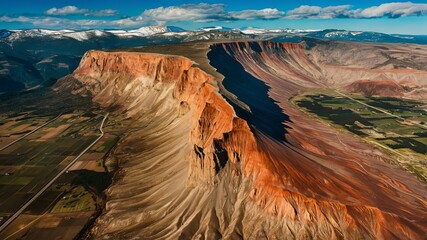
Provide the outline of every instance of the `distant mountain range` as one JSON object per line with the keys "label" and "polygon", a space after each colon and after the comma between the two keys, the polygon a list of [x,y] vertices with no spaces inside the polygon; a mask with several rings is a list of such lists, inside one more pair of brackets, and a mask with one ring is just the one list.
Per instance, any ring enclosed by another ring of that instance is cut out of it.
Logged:
{"label": "distant mountain range", "polygon": [[[87,30],[83,31],[65,30],[32,29],[24,30],[0,30],[0,39],[4,41],[9,42],[31,38],[71,39],[79,41],[86,41],[95,38],[106,38],[110,37],[129,38],[141,38],[150,37],[156,35],[166,38],[170,38],[182,36],[187,36],[186,41],[205,39],[207,37],[192,39],[192,37],[207,33],[218,32],[232,32],[236,34],[240,34],[242,38],[248,38],[282,40],[293,38],[310,37],[325,40],[356,41],[375,42],[404,43],[410,43],[427,44],[427,35],[416,35],[388,34],[375,32],[351,31],[334,29],[318,30],[282,29],[269,29],[253,28],[249,27],[240,29],[235,29],[219,26],[213,26],[205,27],[195,30],[186,30],[178,27],[170,26],[148,26],[133,30]],[[215,37],[212,35],[208,38]]]}
{"label": "distant mountain range", "polygon": [[352,31],[341,30],[328,29],[328,30],[315,31],[306,35],[309,37],[317,38],[325,40],[355,41],[362,42],[375,42],[398,43],[406,43],[427,44],[427,35],[413,35],[393,34],[389,34],[374,32]]}
{"label": "distant mountain range", "polygon": [[148,26],[133,30],[88,30],[82,31],[66,30],[31,29],[25,30],[0,30],[0,92],[18,91],[40,85],[71,73],[77,66],[81,57],[89,49],[106,49],[129,48],[157,44],[169,44],[202,40],[225,39],[241,39],[268,40],[282,42],[298,42],[305,41],[307,45],[316,44],[316,39],[325,40],[356,41],[375,42],[427,44],[427,36],[418,36],[395,34],[388,34],[373,32],[351,31],[330,29],[326,30],[271,29],[250,28],[234,29],[218,26],[210,26],[191,31],[171,26]]}

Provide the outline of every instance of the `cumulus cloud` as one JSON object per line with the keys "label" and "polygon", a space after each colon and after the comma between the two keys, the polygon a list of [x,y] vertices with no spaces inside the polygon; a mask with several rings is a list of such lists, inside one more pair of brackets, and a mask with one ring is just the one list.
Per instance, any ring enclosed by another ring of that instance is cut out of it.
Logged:
{"label": "cumulus cloud", "polygon": [[225,4],[212,4],[202,3],[200,4],[185,4],[180,6],[162,7],[152,9],[148,9],[143,12],[139,18],[140,19],[151,19],[162,22],[171,21],[192,21],[201,22],[218,21],[231,20],[228,14],[225,10]]}
{"label": "cumulus cloud", "polygon": [[427,4],[415,4],[411,2],[392,2],[394,3],[389,3],[378,5],[380,6],[375,6],[361,10],[356,10],[354,16],[362,18],[375,18],[382,17],[397,18],[403,16],[412,16],[427,15]]}
{"label": "cumulus cloud", "polygon": [[269,8],[257,10],[246,10],[230,12],[225,10],[225,4],[213,4],[202,3],[198,4],[186,4],[178,6],[162,7],[146,10],[137,18],[142,19],[149,19],[157,21],[161,23],[176,21],[188,21],[203,22],[224,21],[249,20],[260,19],[266,20],[273,19],[283,18],[284,12],[280,11],[277,9]]}
{"label": "cumulus cloud", "polygon": [[51,8],[45,11],[45,14],[48,15],[56,16],[75,15],[96,16],[113,16],[117,14],[117,11],[112,9],[96,10],[92,10],[81,8],[79,8],[75,6],[65,6],[61,8]]}
{"label": "cumulus cloud", "polygon": [[44,13],[48,16],[33,16],[7,17],[9,16],[0,17],[0,22],[13,22],[30,23],[35,27],[58,28],[84,29],[95,28],[132,28],[147,25],[154,25],[165,24],[169,22],[189,21],[198,22],[229,21],[261,19],[259,20],[270,20],[282,18],[285,13],[273,8],[269,8],[257,10],[247,10],[228,12],[224,4],[213,4],[201,3],[199,4],[187,4],[176,6],[153,8],[155,9],[147,9],[138,16],[125,18],[116,20],[92,19],[68,19],[63,16],[70,15],[101,16],[113,15],[117,11],[105,9],[107,10],[94,11],[87,9],[81,9],[74,6],[68,6],[61,8],[51,8]]}
{"label": "cumulus cloud", "polygon": [[[96,29],[109,28],[134,28],[149,25],[156,25],[169,23],[190,21],[195,22],[207,22],[222,21],[226,22],[244,20],[264,20],[287,19],[321,19],[344,18],[379,18],[383,17],[394,18],[406,16],[416,16],[427,15],[427,4],[418,4],[410,2],[393,2],[362,9],[356,9],[349,5],[330,6],[326,7],[302,5],[285,13],[275,8],[269,8],[254,10],[250,9],[246,9],[238,11],[227,11],[225,4],[209,4],[205,3],[195,4],[186,4],[182,5],[147,9],[138,16],[124,17],[121,19],[108,19],[92,18],[95,16],[112,16],[117,14],[117,11],[112,9],[96,10],[91,10],[74,6],[67,6],[60,8],[52,8],[45,11],[45,16],[0,16],[0,22],[16,22],[43,28],[60,28],[83,29],[98,28]],[[70,19],[65,16],[76,15],[85,16],[84,19]]]}
{"label": "cumulus cloud", "polygon": [[85,15],[98,16],[112,16],[117,15],[118,11],[117,10],[109,9],[102,9],[104,10],[89,11],[89,13]]}
{"label": "cumulus cloud", "polygon": [[32,20],[32,18],[23,16],[15,17],[4,16],[0,17],[0,22],[20,22],[24,23],[31,22]]}
{"label": "cumulus cloud", "polygon": [[230,14],[234,19],[245,20],[251,20],[256,19],[269,20],[278,19],[283,17],[285,13],[274,8],[265,8],[267,9],[255,10],[245,10],[234,12],[230,12]]}
{"label": "cumulus cloud", "polygon": [[209,4],[205,3],[195,4],[187,4],[176,6],[154,8],[145,10],[138,18],[146,20],[150,19],[161,24],[168,22],[185,21],[205,22],[220,21],[255,20],[293,19],[321,19],[344,18],[375,18],[386,17],[395,18],[403,16],[423,15],[427,15],[427,4],[417,4],[410,2],[393,2],[371,7],[364,9],[353,9],[351,5],[341,5],[324,7],[303,5],[286,13],[275,8],[268,8],[256,10],[227,11],[225,4]]}
{"label": "cumulus cloud", "polygon": [[294,9],[287,12],[286,18],[289,19],[300,19],[309,18],[328,19],[340,17],[346,17],[348,14],[350,10],[351,5],[346,5],[332,6],[324,7],[303,5],[299,7]]}
{"label": "cumulus cloud", "polygon": [[87,13],[90,10],[86,9],[80,9],[75,6],[66,6],[62,8],[52,8],[45,11],[45,14],[50,15],[74,15]]}
{"label": "cumulus cloud", "polygon": [[383,17],[396,18],[404,16],[414,16],[427,15],[427,4],[418,4],[410,2],[394,2],[390,3],[387,3],[363,9],[352,9],[352,5],[344,5],[324,7],[304,5],[289,11],[286,14],[286,19],[320,19],[343,18],[379,18]]}
{"label": "cumulus cloud", "polygon": [[202,3],[200,4],[186,4],[178,6],[162,7],[157,8],[153,9],[148,9],[143,12],[139,17],[139,19],[150,19],[155,20],[160,22],[175,21],[194,21],[198,22],[221,21],[226,21],[233,20],[229,14],[225,10],[225,4],[210,4]]}

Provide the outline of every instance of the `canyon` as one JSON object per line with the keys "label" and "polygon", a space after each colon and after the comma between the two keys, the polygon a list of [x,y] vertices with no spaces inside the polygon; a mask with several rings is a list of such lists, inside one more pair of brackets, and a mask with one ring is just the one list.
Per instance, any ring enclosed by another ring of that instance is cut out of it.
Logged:
{"label": "canyon", "polygon": [[[427,230],[427,187],[402,168],[391,164],[392,157],[349,133],[332,128],[323,122],[300,111],[289,99],[297,94],[314,89],[327,89],[404,97],[422,100],[427,100],[426,64],[426,47],[415,45],[393,45],[338,42],[335,48],[325,43],[312,46],[302,43],[281,43],[268,41],[199,43],[197,50],[186,45],[159,46],[127,51],[87,51],[76,70],[56,83],[53,89],[84,96],[91,96],[93,103],[110,112],[110,117],[123,121],[125,132],[106,160],[118,163],[113,183],[106,192],[107,198],[105,209],[90,231],[89,237],[95,239],[378,239],[423,239]],[[359,53],[350,57],[349,49],[357,49]],[[404,55],[411,51],[412,57]]]}

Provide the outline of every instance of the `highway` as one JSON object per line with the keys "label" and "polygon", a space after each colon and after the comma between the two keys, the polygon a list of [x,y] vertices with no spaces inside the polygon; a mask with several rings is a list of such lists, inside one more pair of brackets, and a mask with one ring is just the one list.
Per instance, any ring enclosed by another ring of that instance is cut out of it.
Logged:
{"label": "highway", "polygon": [[0,147],[0,151],[1,151],[9,147],[17,142],[30,135],[47,125],[52,122],[58,119],[62,114],[62,113],[56,117],[48,121],[40,126],[25,134],[12,142],[1,148]]}
{"label": "highway", "polygon": [[336,90],[335,91],[335,92],[342,96],[347,98],[360,104],[388,115],[396,118],[400,120],[409,122],[412,124],[416,125],[421,128],[426,129],[427,129],[427,127],[418,123],[414,122],[415,121],[410,121],[402,117],[391,113],[383,109],[372,106],[366,103],[359,100],[355,99],[351,97],[346,94],[340,92]]}
{"label": "highway", "polygon": [[86,148],[78,155],[65,167],[52,179],[40,190],[28,201],[16,212],[3,223],[0,227],[0,232],[2,231],[16,219],[28,206],[32,203],[45,191],[64,173],[84,154],[91,148],[104,136],[103,127],[104,124],[109,114],[107,113],[104,117],[99,128],[100,133],[101,133],[99,137],[96,139]]}
{"label": "highway", "polygon": [[[348,95],[341,92],[335,89],[333,91],[342,96],[360,104],[365,106],[383,113],[396,118],[405,122],[405,121],[424,129],[427,129],[427,126],[422,125],[416,122],[408,120],[402,117],[389,112],[383,109],[375,107],[359,100],[353,98]],[[327,89],[330,89],[326,84],[322,83],[316,82],[316,84]]]}

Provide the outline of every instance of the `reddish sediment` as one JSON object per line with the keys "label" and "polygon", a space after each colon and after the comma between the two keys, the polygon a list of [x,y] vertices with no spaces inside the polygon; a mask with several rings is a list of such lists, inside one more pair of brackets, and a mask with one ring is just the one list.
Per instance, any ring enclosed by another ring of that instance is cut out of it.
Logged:
{"label": "reddish sediment", "polygon": [[[327,83],[323,69],[308,58],[302,44],[263,42],[219,44],[215,46],[222,48],[251,74],[269,86],[269,95],[288,116],[286,142],[279,141],[249,126],[247,122],[236,116],[232,108],[209,82],[213,79],[184,57],[149,54],[91,51],[85,54],[79,67],[73,74],[59,81],[57,88],[67,89],[80,94],[91,94],[95,102],[106,108],[114,109],[112,114],[122,115],[135,120],[112,154],[120,163],[122,177],[107,191],[107,206],[92,231],[95,239],[122,238],[169,239],[204,237],[208,239],[312,238],[325,239],[421,239],[426,237],[427,191],[423,185],[403,170],[385,163],[388,157],[350,135],[330,128],[323,123],[303,114],[288,101],[290,97],[302,90],[321,87]],[[234,79],[243,83],[245,79]]]}
{"label": "reddish sediment", "polygon": [[345,87],[345,91],[353,93],[361,93],[367,96],[380,96],[395,97],[399,97],[403,96],[405,92],[410,90],[405,90],[405,88],[394,81],[390,80],[378,80],[374,81],[370,80],[360,80],[352,83]]}
{"label": "reddish sediment", "polygon": [[[332,221],[350,226],[348,230],[353,229],[368,231],[371,238],[423,238],[427,229],[425,218],[427,212],[425,195],[426,188],[406,172],[386,163],[388,157],[350,135],[333,129],[321,122],[306,116],[289,103],[289,99],[296,93],[327,82],[321,75],[321,66],[317,66],[308,59],[301,44],[286,44],[262,42],[257,45],[262,51],[254,52],[248,44],[228,43],[220,45],[250,73],[269,86],[269,95],[289,117],[291,121],[284,123],[289,127],[287,137],[288,143],[281,143],[261,133],[257,135],[257,145],[264,157],[247,158],[246,172],[251,176],[257,176],[255,181],[256,197],[251,197],[263,208],[272,213],[295,218],[300,210],[311,218],[318,213],[322,221]],[[384,88],[394,84],[389,81],[372,81]],[[291,202],[295,210],[295,215],[288,209]],[[243,85],[245,79],[234,79]],[[305,69],[312,69],[308,74]]]}

